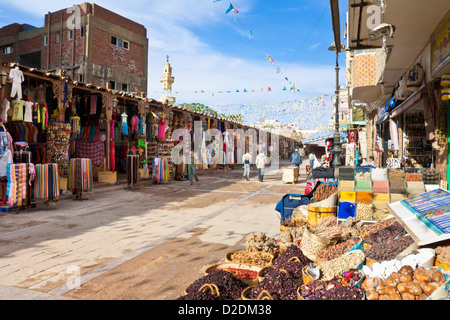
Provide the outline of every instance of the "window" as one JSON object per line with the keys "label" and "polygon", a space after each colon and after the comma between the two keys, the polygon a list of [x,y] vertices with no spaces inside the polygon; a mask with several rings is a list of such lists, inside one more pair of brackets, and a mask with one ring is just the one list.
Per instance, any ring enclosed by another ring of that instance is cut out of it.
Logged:
{"label": "window", "polygon": [[118,38],[114,36],[111,36],[111,44],[115,45],[122,48],[129,50],[130,45],[129,42],[122,39]]}
{"label": "window", "polygon": [[61,40],[61,37],[60,33],[56,33],[56,41],[58,44]]}
{"label": "window", "polygon": [[111,87],[111,89],[121,91],[128,92],[128,84],[124,83],[122,83],[114,81],[110,81]]}
{"label": "window", "polygon": [[81,27],[80,30],[80,38],[84,37],[84,27]]}
{"label": "window", "polygon": [[14,51],[12,46],[6,46],[8,47],[4,47],[2,50],[3,55],[12,54],[13,52]]}
{"label": "window", "polygon": [[44,46],[48,46],[48,37],[46,34],[43,38],[43,44]]}
{"label": "window", "polygon": [[67,35],[68,40],[72,40],[73,38],[73,30],[68,30]]}

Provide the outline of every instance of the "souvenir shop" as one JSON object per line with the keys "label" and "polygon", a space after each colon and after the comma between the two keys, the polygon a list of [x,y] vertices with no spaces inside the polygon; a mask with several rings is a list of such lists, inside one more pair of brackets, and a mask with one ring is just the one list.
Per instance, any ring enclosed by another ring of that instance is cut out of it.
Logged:
{"label": "souvenir shop", "polygon": [[8,76],[2,77],[2,85],[0,90],[1,100],[1,122],[0,127],[1,142],[0,151],[1,161],[0,177],[2,189],[1,204],[2,211],[7,212],[14,209],[22,209],[50,201],[58,202],[60,197],[60,177],[69,175],[69,149],[70,123],[57,119],[58,109],[58,101],[55,97],[53,82],[59,76],[49,77],[34,73],[27,69],[14,65],[4,65],[1,71]]}

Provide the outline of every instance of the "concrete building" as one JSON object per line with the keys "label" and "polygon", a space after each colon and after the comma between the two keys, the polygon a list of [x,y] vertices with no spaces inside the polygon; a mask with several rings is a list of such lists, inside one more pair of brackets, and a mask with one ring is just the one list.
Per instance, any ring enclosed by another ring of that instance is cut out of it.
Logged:
{"label": "concrete building", "polygon": [[148,41],[146,28],[141,25],[93,3],[83,3],[72,7],[49,13],[45,15],[45,25],[41,27],[34,27],[30,25],[14,23],[0,29],[0,53],[3,62],[16,62],[23,65],[54,73],[62,70],[74,80],[102,87],[110,83],[112,89],[128,92],[147,93],[148,59]]}

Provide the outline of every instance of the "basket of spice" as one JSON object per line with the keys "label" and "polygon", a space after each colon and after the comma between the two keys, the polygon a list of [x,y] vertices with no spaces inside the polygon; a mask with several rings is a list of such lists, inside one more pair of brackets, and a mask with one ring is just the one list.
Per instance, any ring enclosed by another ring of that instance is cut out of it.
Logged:
{"label": "basket of spice", "polygon": [[241,294],[242,300],[297,300],[297,290],[299,285],[288,273],[284,272],[278,272],[266,277],[260,282],[256,285],[246,288]]}
{"label": "basket of spice", "polygon": [[185,295],[181,299],[190,300],[215,299],[224,300],[240,300],[243,290],[247,288],[248,284],[239,279],[235,278],[231,273],[224,270],[215,270],[191,283],[185,290]]}
{"label": "basket of spice", "polygon": [[235,252],[230,252],[226,254],[226,260],[229,262],[238,263],[248,265],[252,265],[261,267],[265,267],[272,264],[272,262],[275,257],[275,255],[271,253],[260,251],[239,251]]}
{"label": "basket of spice", "polygon": [[263,268],[258,266],[229,262],[223,262],[225,263],[220,263],[212,265],[205,269],[204,274],[207,275],[215,270],[224,270],[229,272],[236,278],[241,280],[249,286],[254,285],[258,283],[258,272]]}

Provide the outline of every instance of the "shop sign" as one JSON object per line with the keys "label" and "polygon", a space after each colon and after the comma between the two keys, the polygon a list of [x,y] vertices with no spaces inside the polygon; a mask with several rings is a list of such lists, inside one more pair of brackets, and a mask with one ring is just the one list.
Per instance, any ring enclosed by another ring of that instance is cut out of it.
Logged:
{"label": "shop sign", "polygon": [[438,25],[431,37],[431,74],[434,75],[438,71],[445,65],[450,62],[450,11],[448,11],[444,18]]}

